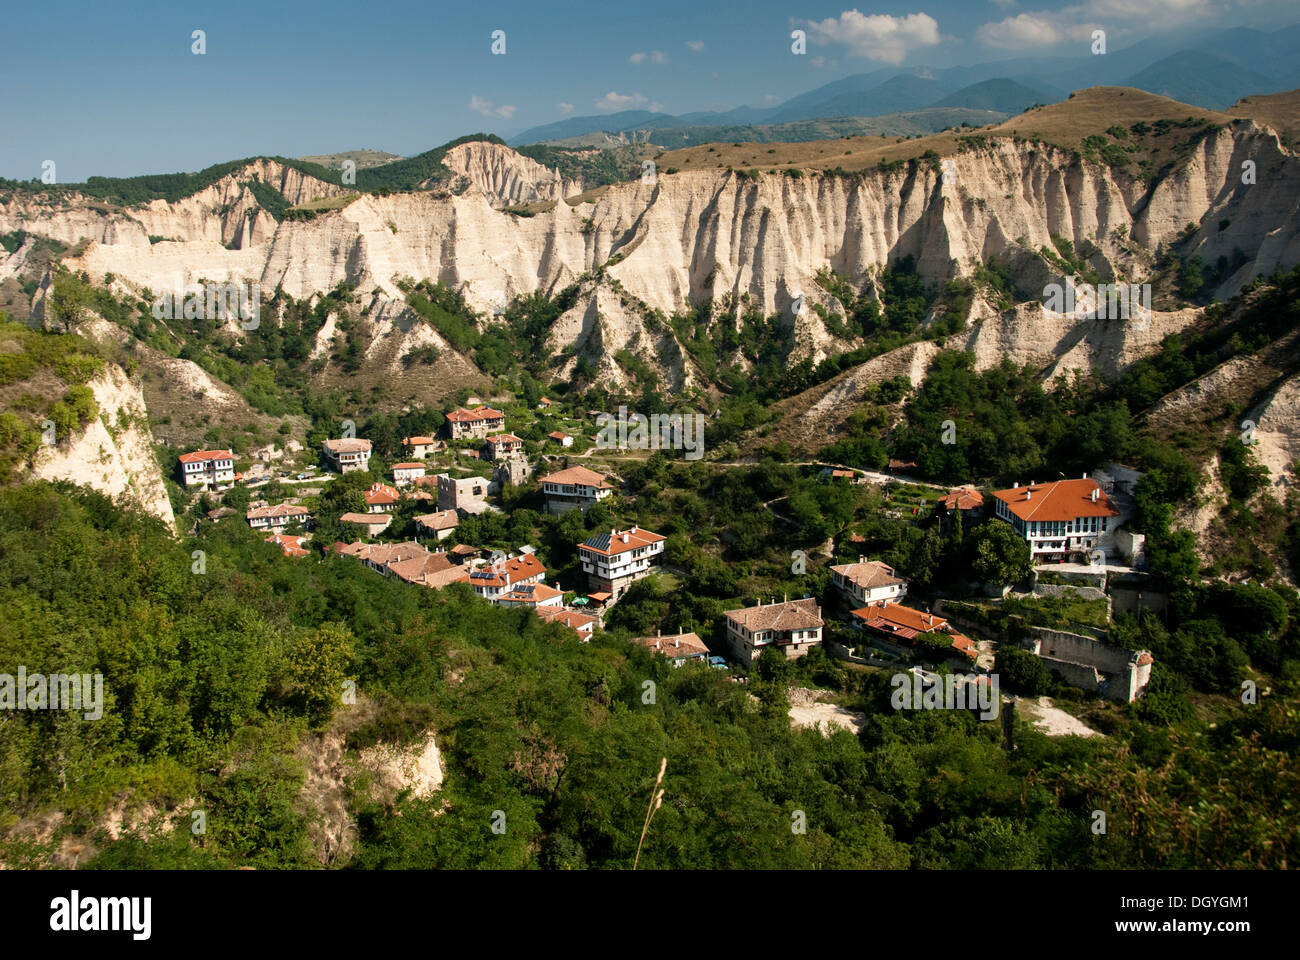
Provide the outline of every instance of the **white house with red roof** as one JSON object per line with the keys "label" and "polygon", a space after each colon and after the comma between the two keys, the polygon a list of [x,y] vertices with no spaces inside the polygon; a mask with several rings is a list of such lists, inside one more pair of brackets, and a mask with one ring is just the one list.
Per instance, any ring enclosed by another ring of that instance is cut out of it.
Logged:
{"label": "white house with red roof", "polygon": [[1090,478],[1031,484],[993,492],[996,517],[1010,524],[1029,545],[1034,563],[1067,561],[1071,554],[1089,555],[1113,529],[1111,525],[1120,513],[1096,481]]}
{"label": "white house with red roof", "polygon": [[459,523],[459,514],[454,510],[446,510],[418,516],[415,519],[417,530],[428,535],[433,535],[439,540],[445,539],[455,530]]}
{"label": "white house with red roof", "polygon": [[890,602],[852,611],[855,625],[870,631],[876,638],[891,643],[896,647],[905,648],[914,646],[917,637],[926,633],[943,634],[951,639],[954,650],[972,660],[977,659],[978,649],[974,641],[953,629],[950,623],[942,617],[910,608],[898,603]]}
{"label": "white house with red roof", "polygon": [[380,483],[375,483],[363,493],[367,504],[367,513],[383,513],[388,512],[397,506],[401,500],[401,493],[394,487]]}
{"label": "white house with red roof", "polygon": [[558,608],[563,606],[563,591],[540,582],[517,585],[496,599],[497,604],[504,606],[525,606],[533,609]]}
{"label": "white house with red roof", "polygon": [[607,482],[605,476],[578,464],[545,476],[541,480],[546,510],[550,514],[561,514],[575,508],[585,509],[613,494],[613,486]]}
{"label": "white house with red roof", "polygon": [[588,576],[590,590],[610,592],[615,599],[635,581],[649,574],[658,564],[664,549],[666,537],[634,526],[624,531],[611,530],[608,534],[601,533],[589,538],[578,547],[583,570]]}
{"label": "white house with red roof", "polygon": [[368,439],[344,438],[342,439],[328,439],[322,442],[322,455],[329,468],[341,473],[367,470],[373,444]]}
{"label": "white house with red roof", "polygon": [[447,425],[452,439],[456,440],[468,437],[486,438],[489,434],[504,427],[505,413],[487,406],[480,406],[470,410],[459,408],[446,415]]}
{"label": "white house with red roof", "polygon": [[507,433],[489,435],[486,439],[487,452],[489,459],[496,461],[517,455],[522,453],[524,441],[517,436]]}
{"label": "white house with red roof", "polygon": [[403,486],[426,476],[426,469],[424,463],[412,461],[393,464],[392,473],[395,485]]}
{"label": "white house with red roof", "polygon": [[906,593],[907,581],[898,575],[894,569],[880,561],[867,561],[861,555],[856,563],[831,566],[834,584],[849,603],[854,606],[864,606],[899,600]]}
{"label": "white house with red roof", "polygon": [[224,489],[235,483],[235,474],[233,464],[233,452],[229,449],[222,450],[201,450],[183,454],[178,457],[181,467],[185,487],[201,486],[207,489]]}
{"label": "white house with red roof", "polygon": [[801,600],[776,602],[726,612],[727,622],[726,639],[732,658],[747,667],[766,649],[771,648],[781,650],[788,660],[805,655],[812,646],[821,642],[824,624],[819,604],[815,598],[805,598]]}
{"label": "white house with red roof", "polygon": [[588,642],[592,637],[597,618],[588,614],[565,607],[548,606],[536,608],[536,613],[543,620],[547,622],[558,622],[572,630],[582,642]]}
{"label": "white house with red roof", "polygon": [[429,455],[446,449],[446,443],[431,436],[411,436],[403,438],[402,443],[404,449],[413,459],[420,460],[426,459]]}
{"label": "white house with red roof", "polygon": [[310,517],[308,509],[299,505],[286,503],[273,506],[259,507],[246,512],[246,519],[250,527],[255,530],[266,530],[280,532],[295,522],[306,524]]}
{"label": "white house with red roof", "polygon": [[496,602],[505,595],[524,585],[543,582],[547,568],[532,554],[521,554],[514,557],[506,558],[491,566],[471,572],[469,581],[476,594],[492,602]]}

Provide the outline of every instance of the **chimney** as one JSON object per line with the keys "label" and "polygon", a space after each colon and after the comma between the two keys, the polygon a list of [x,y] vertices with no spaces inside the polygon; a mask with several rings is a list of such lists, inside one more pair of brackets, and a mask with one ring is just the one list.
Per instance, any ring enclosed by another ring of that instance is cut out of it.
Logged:
{"label": "chimney", "polygon": [[1091,499],[1094,503],[1098,501],[1098,495],[1099,491],[1097,488],[1093,488],[1091,495]]}
{"label": "chimney", "polygon": [[629,532],[624,532],[621,537],[622,543],[627,544],[629,541]]}
{"label": "chimney", "polygon": [[1018,481],[1013,483],[1013,488],[1017,488],[1019,487],[1019,483]]}
{"label": "chimney", "polygon": [[1025,500],[1028,501],[1031,499],[1032,492],[1031,490],[1027,488]]}

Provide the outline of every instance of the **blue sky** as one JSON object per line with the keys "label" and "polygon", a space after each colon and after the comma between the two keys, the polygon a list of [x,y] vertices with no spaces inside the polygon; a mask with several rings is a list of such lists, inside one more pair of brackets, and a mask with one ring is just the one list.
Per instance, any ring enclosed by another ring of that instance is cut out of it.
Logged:
{"label": "blue sky", "polygon": [[[675,113],[774,103],[846,75],[897,65],[952,65],[1021,56],[1086,52],[1086,36],[1094,25],[1104,25],[1115,48],[1160,33],[1221,25],[1276,26],[1296,22],[1295,0],[1081,0],[1051,3],[1034,0],[927,0],[869,5],[756,0],[736,4],[699,2],[437,3],[397,0],[371,5],[353,2],[197,4],[142,2],[112,11],[95,2],[40,2],[9,7],[0,44],[5,80],[0,175],[24,179],[40,175],[42,160],[54,159],[60,183],[91,176],[184,171],[255,154],[302,155],[365,147],[410,155],[476,130],[509,134],[564,117],[639,108]],[[791,29],[808,32],[807,56],[791,55]],[[491,33],[506,31],[506,55],[491,54]],[[190,52],[195,29],[206,31],[206,55]]]}

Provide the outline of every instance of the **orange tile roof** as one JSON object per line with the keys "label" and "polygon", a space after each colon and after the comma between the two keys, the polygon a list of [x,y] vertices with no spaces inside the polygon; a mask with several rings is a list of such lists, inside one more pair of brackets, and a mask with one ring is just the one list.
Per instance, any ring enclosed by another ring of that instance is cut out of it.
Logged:
{"label": "orange tile roof", "polygon": [[278,544],[286,556],[297,557],[310,556],[310,551],[302,547],[304,538],[278,535],[274,535],[266,538],[265,542]]}
{"label": "orange tile roof", "polygon": [[459,517],[455,510],[446,510],[419,516],[413,519],[419,525],[437,531],[458,527]]}
{"label": "orange tile roof", "polygon": [[961,487],[953,490],[941,501],[949,512],[956,509],[965,510],[972,510],[983,506],[984,502],[982,495],[972,487]]}
{"label": "orange tile roof", "polygon": [[[994,497],[1004,502],[1010,511],[1022,520],[1037,522],[1051,522],[1070,521],[1080,517],[1101,517],[1116,516],[1120,513],[1112,504],[1105,492],[1092,479],[1076,479],[1037,484],[993,492]],[[1091,499],[1095,490],[1097,500]]]}
{"label": "orange tile roof", "polygon": [[542,477],[542,483],[551,483],[561,485],[578,485],[589,486],[599,489],[612,489],[604,476],[583,466],[576,465]]}
{"label": "orange tile roof", "polygon": [[606,556],[615,556],[621,553],[648,546],[667,539],[663,536],[635,526],[626,531],[611,530],[610,534],[599,534],[589,538],[579,545],[580,549]]}
{"label": "orange tile roof", "polygon": [[403,438],[402,442],[404,446],[429,445],[433,445],[437,442],[436,438],[427,436],[413,436]]}
{"label": "orange tile roof", "polygon": [[323,446],[328,450],[335,453],[370,451],[372,447],[371,441],[367,439],[347,438],[343,439],[328,439],[323,442]]}
{"label": "orange tile roof", "polygon": [[280,504],[273,506],[266,506],[247,511],[245,519],[250,521],[254,519],[305,516],[310,515],[310,511],[306,508],[298,505],[286,504]]}
{"label": "orange tile roof", "polygon": [[859,619],[866,626],[911,641],[921,634],[929,632],[940,632],[951,638],[954,647],[973,659],[976,655],[976,645],[971,639],[953,630],[946,619],[895,603],[886,602],[882,605],[863,608],[852,611],[851,615]]}
{"label": "orange tile roof", "polygon": [[546,573],[546,567],[532,554],[524,554],[517,557],[506,560],[496,566],[473,572],[471,582],[476,585],[509,587],[521,582]]}
{"label": "orange tile roof", "polygon": [[417,461],[415,462],[406,462],[393,464],[392,470],[407,469],[425,469],[427,465],[422,462]]}
{"label": "orange tile roof", "polygon": [[429,575],[440,573],[455,566],[448,558],[445,552],[425,553],[386,564],[388,569],[402,580],[414,583],[424,583]]}
{"label": "orange tile roof", "polygon": [[363,494],[368,505],[385,504],[397,503],[402,497],[396,488],[385,484],[376,483]]}
{"label": "orange tile roof", "polygon": [[351,523],[355,523],[365,525],[381,525],[392,520],[392,515],[382,513],[370,514],[363,514],[348,512],[339,517],[340,522]]}
{"label": "orange tile roof", "polygon": [[644,646],[667,657],[708,655],[709,649],[697,634],[690,632],[674,635],[634,638],[630,642]]}
{"label": "orange tile roof", "polygon": [[447,421],[468,423],[499,419],[504,420],[504,413],[487,406],[480,406],[470,410],[459,408],[446,415]]}
{"label": "orange tile roof", "polygon": [[520,584],[497,599],[501,601],[508,601],[524,604],[535,604],[563,596],[563,592],[542,583]]}
{"label": "orange tile roof", "polygon": [[223,450],[202,450],[180,455],[177,459],[182,463],[188,463],[199,462],[222,459],[233,459],[233,452],[229,449]]}
{"label": "orange tile roof", "polygon": [[558,441],[562,441],[568,438],[566,434],[561,431],[554,431],[550,433],[547,436]]}
{"label": "orange tile roof", "polygon": [[806,598],[798,600],[775,603],[736,610],[726,611],[726,618],[751,632],[773,630],[777,631],[814,629],[824,626],[817,598]]}
{"label": "orange tile roof", "polygon": [[563,607],[537,607],[535,613],[546,622],[558,622],[572,629],[580,635],[585,632],[582,628],[598,623],[598,618]]}
{"label": "orange tile roof", "polygon": [[487,437],[486,441],[494,445],[505,443],[523,443],[523,440],[517,436],[508,433],[504,433]]}
{"label": "orange tile roof", "polygon": [[860,562],[832,566],[831,570],[858,586],[866,589],[897,584],[905,584],[905,580],[897,575],[895,570],[882,562],[876,560]]}

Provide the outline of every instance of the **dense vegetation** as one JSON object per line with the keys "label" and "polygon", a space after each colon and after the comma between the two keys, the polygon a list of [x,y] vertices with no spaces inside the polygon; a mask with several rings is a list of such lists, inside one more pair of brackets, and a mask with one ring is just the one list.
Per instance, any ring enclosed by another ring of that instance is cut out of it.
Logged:
{"label": "dense vegetation", "polygon": [[[892,711],[885,677],[846,670],[818,655],[794,665],[763,662],[746,689],[703,667],[675,669],[613,637],[583,645],[525,612],[489,607],[456,588],[439,594],[375,575],[349,559],[290,561],[239,524],[209,527],[199,540],[175,544],[156,522],[115,508],[94,493],[36,485],[0,492],[0,591],[9,619],[0,657],[34,671],[101,671],[108,700],[102,721],[47,710],[7,714],[0,726],[0,778],[6,863],[48,863],[64,839],[78,839],[93,866],[313,866],[322,858],[313,791],[303,791],[305,766],[322,750],[317,732],[336,729],[353,749],[381,741],[418,746],[426,729],[436,730],[447,778],[433,799],[375,793],[364,776],[339,785],[359,828],[354,850],[331,865],[359,867],[628,867],[635,851],[649,789],[666,757],[665,798],[640,856],[643,868],[1279,866],[1295,856],[1297,824],[1275,808],[1294,789],[1295,705],[1289,681],[1255,707],[1218,705],[1213,729],[1195,717],[1174,728],[1101,704],[1113,741],[1049,740],[1019,725],[1010,752],[999,726],[960,711]],[[785,714],[785,684],[824,682],[868,717],[861,737],[792,729]],[[146,800],[190,823],[192,809],[206,813],[206,832],[152,833],[142,826],[115,842],[102,830],[107,814]],[[32,815],[54,808],[68,815],[53,832],[34,836]],[[1098,838],[1088,829],[1098,807],[1109,812],[1110,832]],[[355,705],[340,695],[349,679],[358,683]]]}

